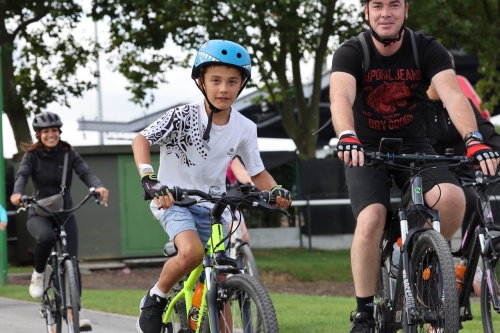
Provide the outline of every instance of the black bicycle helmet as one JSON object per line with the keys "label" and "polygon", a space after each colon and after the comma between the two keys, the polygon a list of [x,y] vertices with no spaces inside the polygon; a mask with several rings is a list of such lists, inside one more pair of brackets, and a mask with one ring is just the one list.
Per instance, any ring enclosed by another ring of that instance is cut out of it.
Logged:
{"label": "black bicycle helmet", "polygon": [[39,131],[43,129],[48,128],[54,127],[61,128],[63,124],[60,118],[57,114],[50,112],[44,112],[35,115],[32,126],[35,131]]}

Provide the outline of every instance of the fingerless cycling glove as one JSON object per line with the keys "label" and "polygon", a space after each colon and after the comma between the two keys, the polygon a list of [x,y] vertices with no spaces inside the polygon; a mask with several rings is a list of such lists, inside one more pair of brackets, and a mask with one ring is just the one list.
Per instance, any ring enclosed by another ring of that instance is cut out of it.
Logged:
{"label": "fingerless cycling glove", "polygon": [[275,197],[279,196],[287,200],[291,200],[292,198],[292,193],[287,190],[281,187],[283,186],[279,185],[274,185],[269,192],[275,196]]}
{"label": "fingerless cycling glove", "polygon": [[474,158],[478,161],[480,162],[484,160],[489,159],[499,158],[500,156],[498,152],[494,151],[488,146],[482,143],[476,141],[475,143],[468,144],[467,147],[466,153],[466,157],[470,158]]}
{"label": "fingerless cycling glove", "polygon": [[337,145],[337,151],[339,152],[356,150],[359,151],[364,152],[364,149],[358,138],[355,135],[351,134],[345,134],[340,137],[338,142]]}
{"label": "fingerless cycling glove", "polygon": [[146,174],[148,175],[144,175],[141,179],[141,182],[144,190],[151,198],[168,195],[169,191],[168,187],[160,183],[160,182],[155,174]]}

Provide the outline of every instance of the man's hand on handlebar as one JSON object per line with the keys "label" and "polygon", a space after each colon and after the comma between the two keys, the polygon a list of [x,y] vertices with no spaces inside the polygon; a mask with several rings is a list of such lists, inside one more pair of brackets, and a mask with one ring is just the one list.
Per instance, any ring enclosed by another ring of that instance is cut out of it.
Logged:
{"label": "man's hand on handlebar", "polygon": [[473,158],[478,161],[483,174],[488,175],[495,176],[497,168],[500,162],[500,154],[494,151],[488,146],[478,141],[473,140],[468,142],[466,146],[467,146],[466,155],[469,158]]}
{"label": "man's hand on handlebar", "polygon": [[364,149],[358,138],[353,134],[345,134],[341,136],[337,144],[337,152],[338,156],[346,165],[353,166],[364,166]]}

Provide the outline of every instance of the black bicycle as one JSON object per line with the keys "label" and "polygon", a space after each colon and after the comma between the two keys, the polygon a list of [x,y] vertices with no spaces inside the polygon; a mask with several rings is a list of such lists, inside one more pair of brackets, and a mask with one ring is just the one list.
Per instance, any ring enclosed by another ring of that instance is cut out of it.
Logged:
{"label": "black bicycle", "polygon": [[479,259],[481,258],[484,266],[484,272],[481,283],[481,312],[484,332],[497,332],[500,327],[500,317],[494,318],[494,312],[500,313],[500,289],[499,285],[500,267],[498,263],[500,252],[500,227],[495,225],[490,202],[490,185],[500,184],[500,178],[492,179],[485,177],[479,169],[473,172],[461,166],[455,170],[460,177],[463,187],[473,187],[477,194],[476,208],[469,222],[459,249],[452,252],[453,256],[460,259],[466,266],[464,277],[459,294],[460,318],[461,322],[473,319],[470,306],[470,295],[473,289],[473,284]]}
{"label": "black bicycle", "polygon": [[41,317],[46,319],[46,328],[48,333],[62,333],[63,321],[67,326],[67,331],[71,333],[76,333],[80,332],[79,324],[80,296],[77,270],[78,268],[77,259],[70,256],[68,252],[65,225],[74,212],[78,209],[91,198],[95,198],[96,203],[101,204],[99,197],[99,193],[95,191],[95,188],[90,188],[88,193],[80,203],[71,209],[55,211],[38,203],[34,197],[24,195],[21,199],[23,206],[16,211],[19,212],[35,205],[52,215],[57,223],[53,229],[56,235],[56,241],[45,267],[43,285],[44,291],[41,301],[41,307],[40,311]]}
{"label": "black bicycle", "polygon": [[[420,154],[400,154],[399,150],[402,140],[388,138],[388,142],[381,142],[381,151],[366,154],[366,165],[389,169],[408,170],[412,172],[406,190],[402,192],[401,205],[385,228],[380,247],[381,268],[379,272],[375,295],[375,332],[395,332],[401,329],[405,332],[439,332],[454,333],[459,331],[459,313],[454,264],[449,245],[440,232],[440,219],[439,212],[426,206],[424,202],[422,187],[422,177],[433,177],[428,171],[433,168],[448,167],[471,162],[462,156],[440,156]],[[447,162],[442,166],[424,166],[428,162]],[[400,246],[393,245],[398,242]],[[392,183],[392,177],[388,180]]]}

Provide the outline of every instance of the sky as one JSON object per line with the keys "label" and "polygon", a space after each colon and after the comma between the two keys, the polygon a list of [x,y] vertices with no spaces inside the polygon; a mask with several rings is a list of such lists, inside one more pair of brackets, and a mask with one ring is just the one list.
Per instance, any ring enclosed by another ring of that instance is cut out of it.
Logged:
{"label": "sky", "polygon": [[[114,73],[108,66],[105,58],[101,55],[100,60],[102,108],[103,120],[112,121],[128,121],[139,118],[144,115],[164,109],[179,103],[188,103],[204,98],[190,78],[191,68],[175,68],[167,73],[166,78],[168,82],[160,85],[158,89],[154,91],[155,101],[148,109],[143,108],[130,101],[131,95],[125,88],[127,83],[125,78],[118,73]],[[74,146],[99,145],[99,133],[91,131],[78,131],[78,119],[96,120],[99,116],[98,99],[98,94],[96,89],[84,93],[82,98],[69,98],[70,108],[53,103],[45,110],[59,114],[63,123],[61,138]],[[17,152],[11,127],[7,117],[3,113],[2,124],[4,157],[9,158]],[[284,150],[295,150],[295,144],[289,139],[259,139],[259,149],[263,151]],[[95,36],[95,25],[90,19],[84,18],[78,28],[77,33],[90,36]],[[107,36],[107,23],[102,21],[97,23],[98,38],[101,43],[106,42]],[[167,49],[174,54],[181,56],[185,54],[182,50],[171,42],[167,42]],[[107,139],[104,133],[104,144],[130,144],[130,140]],[[85,11],[90,11],[90,0],[80,0]],[[359,0],[346,0],[345,3],[355,3],[359,4]],[[83,71],[81,75],[90,75]],[[28,122],[31,126],[31,117]]]}

